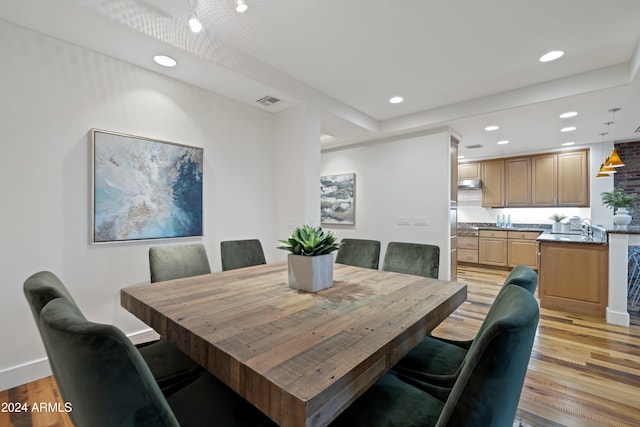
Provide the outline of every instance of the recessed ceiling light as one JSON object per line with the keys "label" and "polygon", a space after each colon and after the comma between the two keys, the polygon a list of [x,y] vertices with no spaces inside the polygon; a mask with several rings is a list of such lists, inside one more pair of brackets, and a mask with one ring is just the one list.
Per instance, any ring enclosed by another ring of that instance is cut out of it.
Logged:
{"label": "recessed ceiling light", "polygon": [[540,63],[541,62],[548,62],[553,61],[563,56],[565,52],[557,50],[559,51],[551,51],[545,54],[539,58]]}
{"label": "recessed ceiling light", "polygon": [[201,22],[194,16],[189,19],[188,24],[192,32],[197,33],[201,31],[203,27],[202,26]]}
{"label": "recessed ceiling light", "polygon": [[457,157],[458,159],[462,159],[466,156],[462,155],[458,155]]}
{"label": "recessed ceiling light", "polygon": [[485,126],[485,131],[494,131],[499,129],[499,126],[495,125],[491,125],[486,127]]}
{"label": "recessed ceiling light", "polygon": [[393,104],[397,104],[403,102],[403,98],[399,96],[395,96],[391,98],[390,97],[389,102]]}
{"label": "recessed ceiling light", "polygon": [[173,67],[177,64],[176,60],[168,56],[164,55],[157,55],[152,59],[158,64],[162,66],[169,67]]}
{"label": "recessed ceiling light", "polygon": [[570,111],[572,112],[566,112],[560,115],[559,117],[562,118],[569,118],[574,117],[578,115],[578,113],[574,111]]}
{"label": "recessed ceiling light", "polygon": [[497,144],[500,145],[504,145],[510,143],[510,141],[506,140],[500,140],[502,141],[498,141]]}
{"label": "recessed ceiling light", "polygon": [[570,127],[565,127],[561,129],[561,132],[571,132],[576,130],[576,127],[574,126],[568,126]]}
{"label": "recessed ceiling light", "polygon": [[570,146],[575,144],[575,142],[566,142],[561,144],[563,146]]}

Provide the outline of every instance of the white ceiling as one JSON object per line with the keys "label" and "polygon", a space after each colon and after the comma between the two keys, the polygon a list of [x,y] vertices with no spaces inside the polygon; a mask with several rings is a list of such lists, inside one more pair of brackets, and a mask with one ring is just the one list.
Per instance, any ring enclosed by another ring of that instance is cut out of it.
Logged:
{"label": "white ceiling", "polygon": [[[640,140],[640,67],[640,0],[445,0],[246,0],[249,10],[243,14],[235,13],[234,0],[24,0],[0,2],[0,18],[187,82],[275,113],[304,101],[321,109],[323,130],[336,138],[336,146],[449,126],[462,137],[461,155],[481,157],[555,149],[563,142],[574,141],[577,145],[601,142],[612,115],[608,110],[620,106],[606,140]],[[151,59],[157,52],[176,57],[179,66],[171,69],[160,68]],[[201,34],[190,33],[186,23],[193,7],[206,28]],[[565,50],[563,58],[550,63],[539,63],[538,58],[548,50]],[[267,94],[283,101],[268,108],[254,102]],[[572,109],[580,114],[573,119],[560,119],[558,114]],[[405,97],[403,104],[393,105],[387,101],[393,94]],[[499,124],[500,130],[491,133],[483,130],[488,124]],[[573,124],[578,130],[564,134],[558,129]],[[481,143],[485,147],[471,151],[464,146]],[[496,145],[501,138],[511,140],[509,145]]]}

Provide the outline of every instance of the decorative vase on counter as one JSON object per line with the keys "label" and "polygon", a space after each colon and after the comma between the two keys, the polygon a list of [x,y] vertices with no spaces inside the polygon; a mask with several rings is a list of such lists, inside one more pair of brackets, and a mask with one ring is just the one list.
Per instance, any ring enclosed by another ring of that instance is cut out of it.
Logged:
{"label": "decorative vase on counter", "polygon": [[553,222],[552,225],[552,233],[561,233],[562,231],[562,223],[558,222]]}
{"label": "decorative vase on counter", "polygon": [[626,229],[628,224],[630,224],[632,218],[630,214],[629,216],[629,211],[625,208],[617,208],[615,215],[613,217],[613,221],[617,228]]}

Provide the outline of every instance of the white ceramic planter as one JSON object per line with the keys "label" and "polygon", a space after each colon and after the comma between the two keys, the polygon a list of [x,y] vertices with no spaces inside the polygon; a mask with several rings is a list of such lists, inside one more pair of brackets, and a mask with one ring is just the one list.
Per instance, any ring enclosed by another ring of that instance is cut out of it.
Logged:
{"label": "white ceramic planter", "polygon": [[291,288],[309,292],[316,292],[333,286],[333,268],[334,262],[332,254],[328,254],[316,256],[305,256],[288,254],[288,281]]}
{"label": "white ceramic planter", "polygon": [[617,228],[626,229],[628,224],[630,223],[632,219],[631,215],[628,214],[628,210],[625,208],[618,208],[614,216],[613,217],[613,221]]}
{"label": "white ceramic planter", "polygon": [[553,222],[552,225],[552,233],[561,233],[562,231],[562,223],[558,222]]}

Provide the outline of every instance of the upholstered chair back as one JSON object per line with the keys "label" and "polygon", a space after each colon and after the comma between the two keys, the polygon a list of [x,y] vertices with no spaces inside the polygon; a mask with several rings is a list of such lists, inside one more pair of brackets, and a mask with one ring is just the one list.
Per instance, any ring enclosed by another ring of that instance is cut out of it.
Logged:
{"label": "upholstered chair back", "polygon": [[50,358],[57,369],[54,374],[63,399],[72,405],[72,409],[68,414],[76,426],[106,427],[121,426],[138,426],[159,427],[179,425],[160,389],[140,354],[125,335],[118,329],[110,325],[97,324],[87,321],[75,305],[63,298],[57,298],[48,303],[41,311],[41,335]]}
{"label": "upholstered chair back", "polygon": [[488,426],[503,427],[511,427],[515,416],[531,353],[539,318],[539,307],[537,302],[529,291],[514,285],[508,285],[495,301],[485,321],[487,327],[474,340],[466,356],[460,373],[443,408],[436,427],[452,426],[481,427]]}
{"label": "upholstered chair back", "polygon": [[355,239],[342,239],[340,247],[337,253],[335,262],[337,263],[355,266],[378,270],[381,245],[380,241],[375,240]]}
{"label": "upholstered chair back", "polygon": [[249,239],[245,240],[222,241],[220,245],[222,270],[225,271],[257,265],[266,264],[266,261],[262,246],[258,239]]}
{"label": "upholstered chair back", "polygon": [[438,278],[439,270],[439,256],[440,250],[438,246],[426,244],[395,242],[390,242],[387,246],[383,264],[382,270],[421,276],[432,278]]}
{"label": "upholstered chair back", "polygon": [[149,248],[149,260],[151,283],[212,273],[204,244],[198,243],[194,244],[163,246],[157,246]]}

